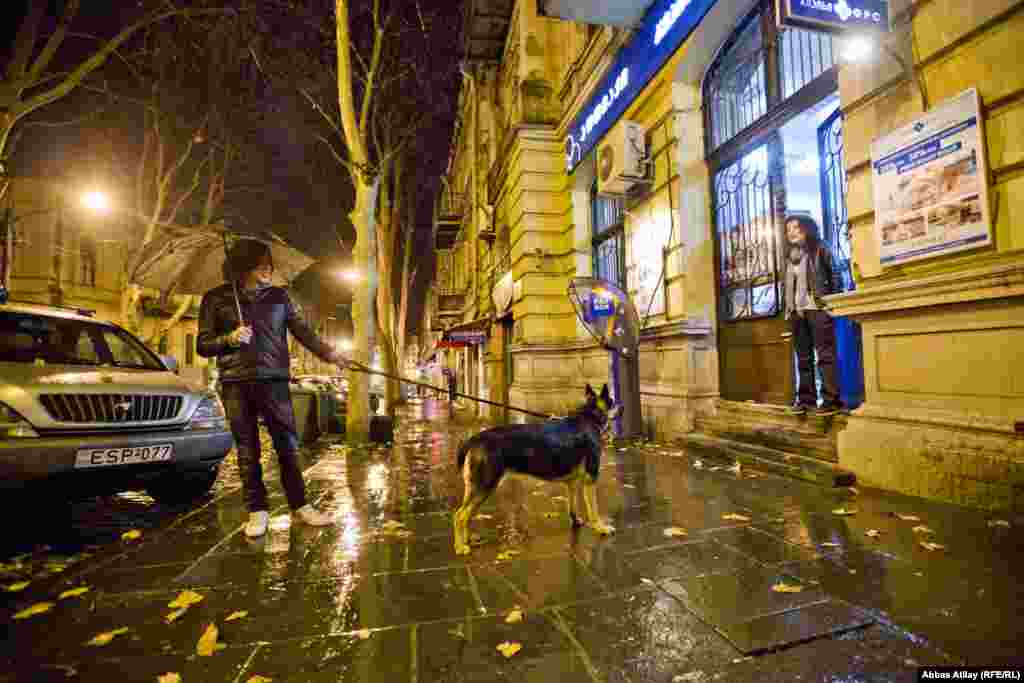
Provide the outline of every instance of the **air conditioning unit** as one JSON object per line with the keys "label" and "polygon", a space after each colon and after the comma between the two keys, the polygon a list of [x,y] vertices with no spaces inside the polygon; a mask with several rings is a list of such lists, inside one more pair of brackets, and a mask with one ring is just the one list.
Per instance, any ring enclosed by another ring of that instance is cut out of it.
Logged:
{"label": "air conditioning unit", "polygon": [[597,157],[597,177],[598,193],[605,195],[625,195],[634,185],[647,181],[647,158],[645,137],[643,127],[638,123],[630,121],[621,121],[613,127],[599,147]]}

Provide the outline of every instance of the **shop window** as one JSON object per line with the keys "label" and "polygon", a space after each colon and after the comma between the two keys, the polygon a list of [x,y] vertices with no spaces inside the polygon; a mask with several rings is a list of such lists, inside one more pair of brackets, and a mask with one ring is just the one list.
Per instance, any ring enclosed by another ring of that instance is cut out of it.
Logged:
{"label": "shop window", "polygon": [[772,201],[769,144],[763,144],[717,172],[714,180],[715,202],[715,216],[719,240],[720,276],[723,316],[728,320],[775,315],[779,309],[779,262],[773,222],[774,205]]}
{"label": "shop window", "polygon": [[710,148],[715,149],[751,125],[767,112],[766,67],[765,52],[762,47],[764,40],[759,14],[748,19],[744,27],[724,49],[707,75],[706,98],[710,125],[709,129]]}
{"label": "shop window", "polygon": [[596,181],[591,190],[593,256],[593,271],[595,277],[606,280],[620,287],[625,287],[625,240],[624,231],[625,203],[624,198],[598,195]]}
{"label": "shop window", "polygon": [[822,74],[835,66],[832,37],[826,34],[792,28],[782,31],[779,38],[779,61],[781,74],[782,98],[786,99],[795,94]]}
{"label": "shop window", "polygon": [[803,212],[812,215],[824,231],[823,238],[836,252],[845,250],[847,257],[838,259],[837,269],[849,263],[844,201],[845,179],[841,173],[841,116],[838,112],[837,81],[832,38],[825,34],[795,29],[778,29],[774,22],[774,4],[765,0],[741,23],[737,32],[725,44],[705,77],[704,91],[709,164],[713,173],[713,202],[718,251],[719,285],[722,319],[728,321],[775,316],[782,310],[780,277],[785,249],[783,219],[788,212]]}

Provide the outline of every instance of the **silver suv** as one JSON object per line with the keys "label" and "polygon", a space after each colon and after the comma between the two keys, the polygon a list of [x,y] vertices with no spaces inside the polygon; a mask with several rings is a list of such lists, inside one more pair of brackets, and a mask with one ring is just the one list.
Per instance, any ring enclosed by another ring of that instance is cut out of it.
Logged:
{"label": "silver suv", "polygon": [[143,488],[161,502],[185,502],[207,493],[215,481],[220,463],[234,444],[226,425],[224,409],[217,395],[183,380],[134,336],[112,323],[97,320],[85,313],[38,305],[0,304],[0,493],[6,490],[26,491],[37,485],[70,497],[86,497]]}

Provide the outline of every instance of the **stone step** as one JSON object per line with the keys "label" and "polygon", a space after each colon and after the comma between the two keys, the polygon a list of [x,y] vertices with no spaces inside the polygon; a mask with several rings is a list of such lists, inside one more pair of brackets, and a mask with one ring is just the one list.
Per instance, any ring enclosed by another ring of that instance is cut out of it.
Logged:
{"label": "stone step", "polygon": [[856,482],[856,476],[851,472],[843,469],[833,463],[777,450],[766,447],[697,433],[687,435],[680,440],[684,446],[729,461],[733,461],[762,470],[811,482],[825,487],[844,487],[853,486]]}

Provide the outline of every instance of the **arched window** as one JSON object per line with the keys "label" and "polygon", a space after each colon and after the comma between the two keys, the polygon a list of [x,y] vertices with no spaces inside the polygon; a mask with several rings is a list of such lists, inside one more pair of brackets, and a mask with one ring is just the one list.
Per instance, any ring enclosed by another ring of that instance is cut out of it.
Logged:
{"label": "arched window", "polygon": [[832,38],[825,33],[777,28],[773,0],[762,0],[723,46],[704,79],[706,149],[713,178],[713,213],[717,237],[719,290],[723,322],[776,316],[781,310],[780,280],[784,254],[783,219],[788,212],[810,213],[825,229],[824,240],[835,249],[838,239],[832,226],[842,220],[845,240],[845,210],[840,211],[845,179],[826,178],[826,167],[843,176],[841,163],[828,155],[841,148],[841,122],[835,57]]}

